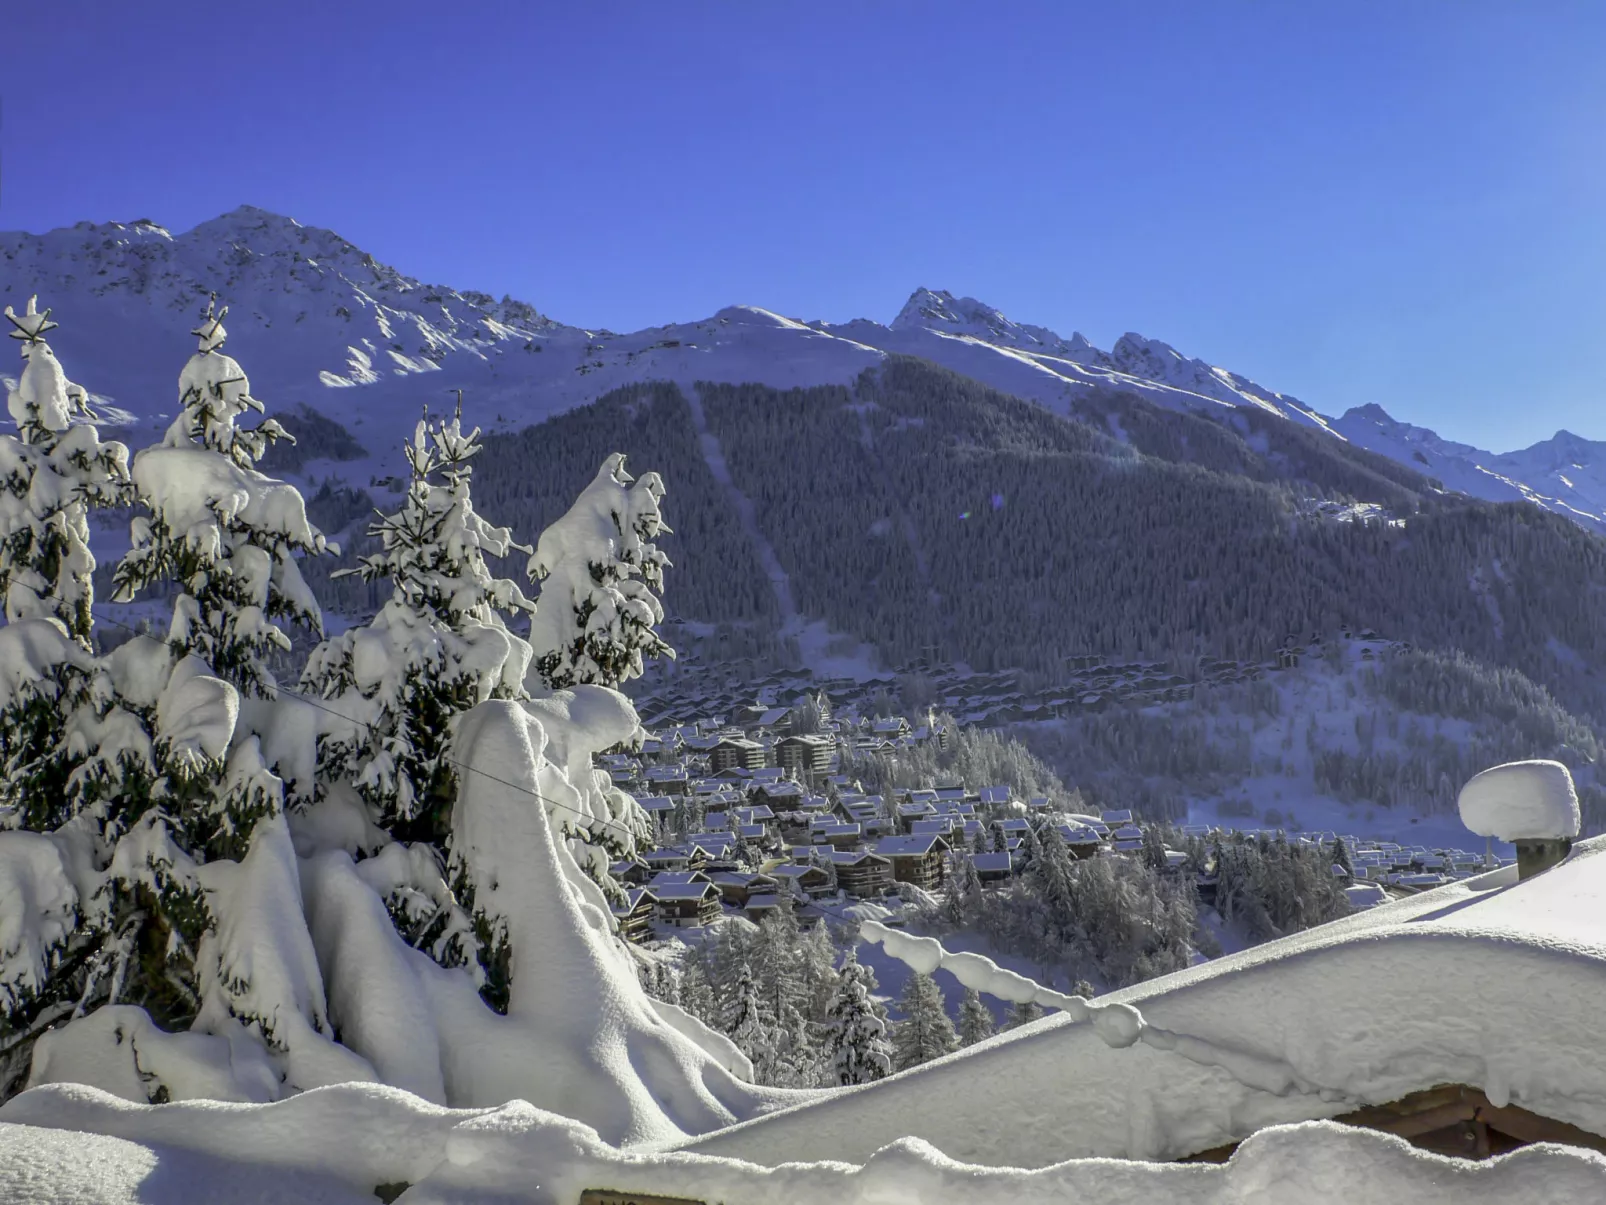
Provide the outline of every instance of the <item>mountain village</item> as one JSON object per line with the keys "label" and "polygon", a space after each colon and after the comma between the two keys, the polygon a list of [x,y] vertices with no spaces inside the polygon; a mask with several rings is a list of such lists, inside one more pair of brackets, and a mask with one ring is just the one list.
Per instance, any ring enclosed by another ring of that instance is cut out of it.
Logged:
{"label": "mountain village", "polygon": [[[1153,664],[1109,664],[1081,657],[1071,667],[1078,686],[1028,695],[1012,673],[976,674],[917,662],[900,672],[932,673],[945,718],[883,714],[890,676],[864,681],[781,672],[699,688],[682,685],[645,691],[636,702],[647,726],[638,751],[604,753],[597,764],[653,818],[652,844],[610,870],[630,891],[614,910],[622,931],[633,941],[709,925],[732,913],[757,921],[784,908],[805,925],[840,919],[840,904],[863,899],[920,906],[953,875],[971,870],[983,885],[1006,884],[1024,868],[1031,832],[1050,824],[1076,858],[1141,856],[1156,841],[1171,872],[1192,878],[1201,904],[1213,903],[1213,867],[1163,844],[1166,838],[1208,841],[1230,831],[1291,841],[1296,846],[1343,852],[1331,865],[1353,907],[1365,908],[1510,863],[1489,851],[1409,845],[1332,831],[1302,832],[1146,821],[1130,808],[1080,814],[1045,796],[1022,797],[1007,785],[910,787],[872,795],[842,767],[859,757],[896,755],[931,742],[945,748],[955,726],[994,726],[1101,705],[1106,698],[1141,703],[1189,697],[1190,682]],[[1206,662],[1200,672],[1221,683],[1246,681],[1295,666],[1309,645],[1291,643],[1269,666]],[[1389,644],[1364,631],[1354,636],[1369,660]]]}

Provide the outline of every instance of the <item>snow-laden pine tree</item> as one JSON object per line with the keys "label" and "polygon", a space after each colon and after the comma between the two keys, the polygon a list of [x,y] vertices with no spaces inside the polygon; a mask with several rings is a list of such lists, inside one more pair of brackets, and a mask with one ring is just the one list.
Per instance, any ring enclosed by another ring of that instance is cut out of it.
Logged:
{"label": "snow-laden pine tree", "polygon": [[[724,1028],[737,1047],[753,1062],[756,1072],[762,1063],[772,1065],[776,1057],[777,1031],[773,1017],[767,1010],[762,987],[751,968],[744,963],[739,970]],[[760,1071],[760,1081],[765,1078]]]}
{"label": "snow-laden pine tree", "polygon": [[72,770],[82,759],[85,726],[94,728],[103,686],[87,660],[62,647],[59,655],[39,660],[57,640],[42,629],[29,636],[23,629],[38,623],[52,624],[84,651],[91,650],[94,559],[89,546],[89,509],[125,502],[130,487],[125,446],[100,440],[84,390],[69,380],[45,337],[56,325],[31,297],[23,315],[4,310],[25,365],[7,400],[18,434],[0,436],[0,596],[15,638],[32,645],[34,671],[19,678],[0,713],[0,826],[49,831],[69,819]]}
{"label": "snow-laden pine tree", "polygon": [[535,654],[532,668],[540,683],[555,690],[583,682],[614,687],[642,673],[644,657],[674,658],[674,652],[655,630],[665,616],[660,596],[668,558],[652,541],[669,530],[659,510],[665,487],[657,472],[649,472],[636,481],[625,471],[623,454],[611,454],[568,511],[542,533],[527,566],[530,577],[542,583],[529,638]]}
{"label": "snow-laden pine tree", "polygon": [[47,617],[60,621],[74,639],[88,648],[92,623],[94,559],[89,548],[88,512],[91,507],[119,505],[127,500],[130,486],[125,445],[100,439],[86,391],[68,379],[44,335],[59,325],[31,297],[24,314],[5,309],[13,338],[20,340],[24,367],[15,389],[8,390],[8,409],[18,435],[0,437],[0,589],[8,622]]}
{"label": "snow-laden pine tree", "polygon": [[1050,954],[1059,949],[1077,932],[1079,920],[1077,904],[1076,873],[1072,855],[1057,825],[1046,823],[1028,831],[1028,836],[1035,840],[1036,850],[1027,872],[1027,878],[1035,890],[1045,915],[1045,953]]}
{"label": "snow-laden pine tree", "polygon": [[1345,876],[1353,876],[1354,872],[1353,862],[1348,847],[1342,837],[1336,837],[1329,851],[1328,856],[1332,866],[1341,868]]}
{"label": "snow-laden pine tree", "polygon": [[474,509],[471,463],[482,447],[479,428],[464,431],[460,404],[450,421],[421,418],[405,451],[411,477],[400,510],[380,517],[368,529],[380,548],[344,573],[391,585],[391,597],[368,624],[349,629],[315,649],[303,673],[303,689],[323,697],[337,719],[325,725],[318,744],[319,777],[325,784],[353,785],[366,805],[370,822],[397,840],[384,901],[402,935],[446,966],[468,966],[492,1007],[506,1008],[510,977],[506,925],[475,909],[473,876],[451,856],[452,811],[462,776],[450,753],[459,717],[486,699],[527,698],[523,683],[530,659],[529,644],[508,629],[507,620],[534,610],[516,582],[495,576],[486,558],[530,551]]}
{"label": "snow-laden pine tree", "polygon": [[953,856],[950,872],[943,886],[943,906],[946,918],[957,929],[972,923],[980,913],[984,901],[981,881],[970,854],[962,849]]}
{"label": "snow-laden pine tree", "polygon": [[825,1029],[825,1054],[837,1084],[845,1086],[872,1082],[886,1077],[892,1070],[893,1049],[888,1037],[885,1009],[874,999],[875,979],[872,971],[858,962],[851,949],[838,973],[837,984],[827,1010]]}
{"label": "snow-laden pine tree", "polygon": [[942,992],[931,976],[917,973],[911,975],[899,1000],[899,1007],[904,1017],[893,1027],[892,1041],[895,1069],[902,1071],[951,1053],[959,1048],[959,1038],[945,1010]]}
{"label": "snow-laden pine tree", "polygon": [[326,539],[308,520],[300,491],[255,469],[259,457],[286,432],[270,417],[246,428],[241,420],[264,411],[239,363],[222,351],[228,334],[213,300],[193,332],[199,345],[180,373],[178,412],[161,442],[136,454],[130,474],[142,513],[131,522],[131,548],[113,573],[120,602],[146,592],[172,592],[172,617],[164,640],[138,635],[112,652],[107,664],[119,723],[131,716],[146,741],[103,742],[99,776],[107,841],[112,841],[104,883],[88,911],[109,935],[109,1002],[137,1006],[163,1031],[191,1026],[221,1036],[244,1020],[271,1050],[285,1051],[303,1025],[317,1045],[329,1046],[320,990],[306,995],[291,976],[276,978],[275,958],[307,958],[310,944],[296,917],[280,918],[289,928],[254,932],[266,916],[241,917],[236,907],[263,907],[256,891],[286,892],[292,865],[282,782],[265,761],[260,737],[236,725],[243,699],[277,693],[269,659],[292,647],[286,624],[322,633],[321,611],[299,568],[298,558],[326,551]]}
{"label": "snow-laden pine tree", "polygon": [[958,1033],[960,1044],[965,1047],[971,1046],[993,1035],[995,1031],[995,1023],[991,1011],[975,989],[967,988],[960,1004]]}
{"label": "snow-laden pine tree", "polygon": [[[174,615],[167,641],[138,635],[98,661],[74,641],[94,678],[94,706],[69,733],[71,818],[51,832],[0,834],[0,878],[20,885],[2,904],[39,912],[42,899],[69,925],[69,942],[52,952],[35,916],[0,916],[0,930],[21,932],[24,943],[0,957],[0,978],[10,987],[38,987],[31,1008],[12,992],[5,1018],[8,1084],[27,1045],[33,1082],[92,1079],[136,1100],[215,1091],[260,1098],[372,1073],[331,1039],[311,941],[299,910],[295,857],[282,811],[282,783],[265,762],[259,737],[238,727],[242,691],[272,691],[264,657],[288,642],[274,620],[287,617],[318,628],[319,614],[295,564],[294,555],[323,548],[296,490],[254,471],[254,459],[270,436],[238,429],[234,420],[255,407],[239,365],[218,353],[222,328],[210,309],[199,334],[202,349],[180,376],[181,413],[162,444],[136,456],[131,476],[149,515],[135,520],[134,549],[115,578],[125,596],[143,587],[177,585]],[[21,642],[30,624],[61,623],[54,620],[19,620],[0,634],[10,645]],[[219,676],[214,656],[234,679]]]}
{"label": "snow-laden pine tree", "polygon": [[320,743],[320,772],[327,780],[352,782],[370,806],[373,820],[402,839],[444,845],[458,774],[447,757],[455,718],[485,699],[521,697],[531,647],[508,629],[506,620],[535,609],[515,582],[495,576],[486,559],[529,550],[477,512],[472,499],[472,461],[482,448],[478,427],[464,432],[460,408],[450,421],[420,419],[405,450],[410,473],[406,496],[398,512],[380,517],[368,530],[381,547],[345,573],[391,585],[391,597],[369,624],[352,628],[314,650],[303,673],[303,688],[322,697],[351,724],[332,728]]}
{"label": "snow-laden pine tree", "polygon": [[325,552],[326,540],[309,522],[299,490],[256,471],[256,462],[276,440],[291,438],[277,421],[267,417],[250,429],[239,424],[247,414],[263,411],[240,364],[224,353],[226,308],[218,313],[211,303],[194,333],[200,344],[180,375],[179,412],[160,444],[135,455],[132,472],[138,500],[148,513],[132,523],[132,547],[114,572],[118,601],[129,601],[145,589],[170,584],[178,588],[167,642],[181,655],[195,655],[244,694],[272,697],[276,687],[266,659],[292,647],[280,620],[322,634],[321,611],[297,564],[298,556]]}

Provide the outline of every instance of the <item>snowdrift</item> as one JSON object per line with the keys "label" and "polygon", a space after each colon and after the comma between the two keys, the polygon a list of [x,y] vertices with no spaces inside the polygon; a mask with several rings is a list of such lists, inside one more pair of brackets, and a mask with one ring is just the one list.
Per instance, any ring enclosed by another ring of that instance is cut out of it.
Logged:
{"label": "snowdrift", "polygon": [[1095,1199],[1103,1205],[1262,1205],[1270,1199],[1312,1205],[1383,1205],[1407,1199],[1420,1205],[1480,1205],[1599,1200],[1606,1196],[1606,1156],[1565,1147],[1535,1146],[1480,1164],[1426,1154],[1395,1137],[1323,1122],[1267,1129],[1247,1140],[1227,1164],[1160,1164],[1102,1159],[1070,1160],[1030,1170],[958,1162],[918,1138],[896,1141],[861,1161],[820,1160],[767,1167],[734,1159],[678,1152],[623,1151],[602,1141],[593,1129],[520,1102],[480,1111],[441,1109],[395,1089],[354,1085],[316,1090],[277,1104],[245,1106],[201,1102],[152,1108],[77,1087],[35,1089],[0,1107],[0,1198],[50,1204],[93,1200],[101,1205],[176,1205],[287,1201],[350,1205],[373,1202],[376,1186],[406,1187],[402,1205],[484,1202],[572,1205],[585,1187],[652,1192],[732,1205],[910,1205],[945,1201],[973,1205],[1033,1205]]}
{"label": "snowdrift", "polygon": [[[47,1033],[37,1047],[30,1085],[88,1083],[125,1100],[145,1103],[159,1084],[165,1099],[262,1102],[337,1083],[378,1080],[440,1106],[477,1107],[521,1100],[592,1127],[607,1142],[636,1144],[706,1133],[810,1094],[755,1087],[740,1078],[751,1070],[729,1040],[641,990],[629,951],[618,941],[602,890],[581,869],[564,826],[589,834],[602,824],[623,827],[615,792],[591,766],[593,753],[631,735],[637,721],[625,697],[603,687],[582,686],[529,701],[488,701],[461,717],[454,749],[466,771],[454,812],[454,849],[482,889],[476,905],[503,928],[511,956],[512,990],[505,1016],[485,1005],[467,968],[446,968],[401,938],[383,903],[387,868],[408,851],[396,843],[359,862],[353,849],[382,835],[364,829],[354,804],[335,792],[297,821],[295,837],[281,815],[259,823],[246,859],[194,867],[220,924],[202,943],[207,1001],[191,1032],[162,1033],[138,1007],[107,1006]],[[34,927],[55,925],[73,902],[49,897],[50,871],[61,856],[44,836],[0,833],[0,876],[26,885]],[[311,739],[302,710],[291,706],[286,720]],[[272,731],[272,709],[258,706],[254,725]],[[251,999],[230,999],[231,985],[249,982]],[[3,937],[9,949],[30,939],[21,933]]]}

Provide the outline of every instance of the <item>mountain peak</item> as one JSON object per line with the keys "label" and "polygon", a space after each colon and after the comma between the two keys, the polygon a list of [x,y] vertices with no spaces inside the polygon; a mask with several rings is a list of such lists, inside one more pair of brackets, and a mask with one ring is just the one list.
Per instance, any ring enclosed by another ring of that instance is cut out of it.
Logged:
{"label": "mountain peak", "polygon": [[1396,420],[1378,403],[1372,402],[1353,407],[1346,411],[1341,418],[1346,419],[1355,418],[1375,423],[1382,426],[1392,426],[1396,424]]}
{"label": "mountain peak", "polygon": [[957,323],[962,320],[959,314],[960,303],[951,292],[920,287],[914,291],[889,326],[894,330],[928,327],[932,322],[947,324]]}
{"label": "mountain peak", "polygon": [[971,297],[956,297],[952,292],[921,287],[912,294],[890,326],[893,331],[931,330],[944,334],[968,337],[997,345],[1060,356],[1098,359],[1102,354],[1079,333],[1067,340],[1048,328],[1014,322],[995,307]]}

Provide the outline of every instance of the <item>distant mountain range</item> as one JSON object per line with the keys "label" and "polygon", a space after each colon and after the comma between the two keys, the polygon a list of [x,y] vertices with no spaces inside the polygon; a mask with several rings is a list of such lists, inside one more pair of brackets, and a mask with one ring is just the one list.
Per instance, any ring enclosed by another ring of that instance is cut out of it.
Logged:
{"label": "distant mountain range", "polygon": [[1494,501],[1526,499],[1596,530],[1606,530],[1606,445],[1564,432],[1521,451],[1495,455],[1396,420],[1372,404],[1330,419],[1300,400],[1132,333],[1104,352],[1082,336],[1014,322],[988,304],[919,288],[889,325],[863,318],[839,324],[793,320],[753,306],[732,306],[706,319],[623,334],[563,325],[521,301],[419,282],[379,262],[339,236],[256,208],[244,207],[176,236],[150,221],[77,225],[43,234],[0,233],[0,304],[22,305],[35,292],[63,325],[53,338],[71,375],[99,397],[112,421],[154,430],[172,408],[177,372],[193,346],[188,332],[209,292],[231,307],[229,348],[251,373],[255,392],[280,414],[302,406],[347,428],[360,446],[344,445],[341,465],[308,463],[307,472],[363,479],[395,469],[402,437],[424,405],[444,407],[450,390],[465,389],[472,419],[493,432],[518,430],[640,381],[757,383],[777,388],[849,384],[893,354],[919,357],[1062,414],[1086,414],[1089,401],[1126,393],[1170,410],[1209,415],[1247,432],[1250,415],[1272,416],[1385,456],[1455,491]]}

